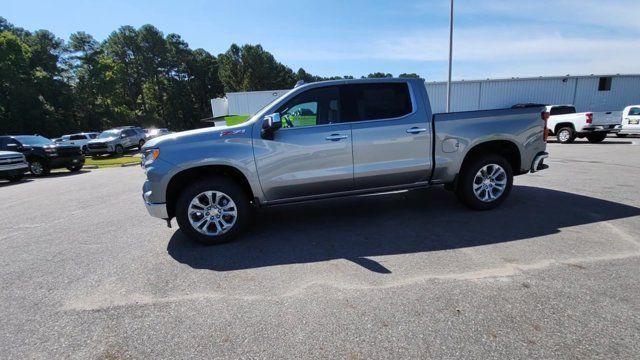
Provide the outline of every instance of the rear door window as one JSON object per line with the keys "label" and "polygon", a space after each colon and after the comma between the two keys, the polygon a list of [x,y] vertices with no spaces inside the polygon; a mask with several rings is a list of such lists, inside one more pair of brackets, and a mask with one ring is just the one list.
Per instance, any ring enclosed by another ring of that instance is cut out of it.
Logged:
{"label": "rear door window", "polygon": [[340,86],[341,100],[343,110],[342,115],[343,121],[359,121],[376,120],[396,118],[409,114],[413,111],[409,89],[407,83],[401,82],[396,83],[385,83],[355,84]]}
{"label": "rear door window", "polygon": [[632,107],[631,109],[630,107],[629,114],[627,115],[634,116],[640,115],[640,107]]}
{"label": "rear door window", "polygon": [[551,108],[550,115],[562,115],[567,114],[576,113],[576,111],[575,107],[571,106],[555,106]]}
{"label": "rear door window", "polygon": [[86,139],[85,135],[72,135],[71,137],[70,135],[70,140],[74,141],[75,140],[86,140]]}

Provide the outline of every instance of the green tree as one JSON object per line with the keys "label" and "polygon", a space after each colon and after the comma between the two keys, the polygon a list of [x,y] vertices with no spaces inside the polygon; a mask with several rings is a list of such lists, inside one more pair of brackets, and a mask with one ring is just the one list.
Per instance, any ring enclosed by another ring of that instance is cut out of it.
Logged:
{"label": "green tree", "polygon": [[401,73],[399,76],[399,78],[420,78],[420,76],[418,74],[414,73]]}
{"label": "green tree", "polygon": [[[392,78],[393,76],[392,74],[388,73],[379,72],[375,72],[367,75],[366,78]],[[366,77],[361,77],[364,78]]]}
{"label": "green tree", "polygon": [[220,66],[219,71],[220,80],[222,81],[225,91],[229,92],[242,91],[253,91],[279,89],[284,89],[293,87],[297,80],[295,75],[291,69],[276,61],[272,54],[266,51],[259,45],[244,45],[240,48],[237,44],[232,44],[228,51],[218,56]]}

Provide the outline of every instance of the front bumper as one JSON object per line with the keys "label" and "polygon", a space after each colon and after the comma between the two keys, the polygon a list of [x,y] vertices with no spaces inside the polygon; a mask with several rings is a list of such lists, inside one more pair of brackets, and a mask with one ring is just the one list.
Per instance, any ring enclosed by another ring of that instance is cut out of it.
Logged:
{"label": "front bumper", "polygon": [[7,178],[16,176],[21,175],[28,171],[28,165],[25,163],[20,163],[22,164],[17,164],[13,165],[5,166],[0,167],[0,178]]}
{"label": "front bumper", "polygon": [[63,168],[71,166],[84,165],[85,159],[84,155],[79,155],[75,156],[71,156],[61,157],[49,158],[49,167],[53,169],[59,168]]}
{"label": "front bumper", "polygon": [[153,193],[149,189],[147,192],[144,186],[143,188],[143,200],[145,204],[147,210],[152,217],[163,219],[167,219],[169,218],[167,210],[166,203],[154,203],[149,201]]}
{"label": "front bumper", "polygon": [[546,152],[541,152],[536,155],[531,165],[530,171],[532,173],[546,169],[550,166],[544,164],[544,159],[548,158],[549,154]]}

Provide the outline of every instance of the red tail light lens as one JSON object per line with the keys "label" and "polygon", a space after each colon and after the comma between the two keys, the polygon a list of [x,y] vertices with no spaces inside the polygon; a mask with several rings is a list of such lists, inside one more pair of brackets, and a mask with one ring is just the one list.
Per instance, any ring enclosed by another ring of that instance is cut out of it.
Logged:
{"label": "red tail light lens", "polygon": [[586,123],[588,124],[592,124],[593,118],[593,114],[591,113],[586,113]]}
{"label": "red tail light lens", "polygon": [[541,114],[541,119],[542,119],[544,123],[543,134],[543,138],[544,142],[547,142],[548,134],[549,136],[549,131],[547,128],[547,120],[549,119],[550,115],[551,114],[547,111],[543,111]]}

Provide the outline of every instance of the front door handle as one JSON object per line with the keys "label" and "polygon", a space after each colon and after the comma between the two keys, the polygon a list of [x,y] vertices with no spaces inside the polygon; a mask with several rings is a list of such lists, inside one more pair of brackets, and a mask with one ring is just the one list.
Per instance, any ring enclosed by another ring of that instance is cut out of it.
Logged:
{"label": "front door handle", "polygon": [[343,139],[347,139],[349,137],[346,135],[337,134],[333,134],[326,137],[325,138],[326,140],[331,141],[338,141]]}
{"label": "front door handle", "polygon": [[406,133],[412,134],[416,134],[427,131],[427,129],[425,128],[412,127],[412,128],[406,130]]}

